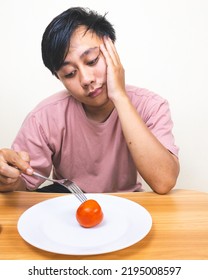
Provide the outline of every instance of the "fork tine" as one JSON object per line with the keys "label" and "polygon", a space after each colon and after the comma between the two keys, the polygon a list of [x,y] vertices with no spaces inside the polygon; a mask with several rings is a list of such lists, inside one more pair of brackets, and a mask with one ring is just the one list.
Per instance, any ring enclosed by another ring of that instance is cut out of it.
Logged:
{"label": "fork tine", "polygon": [[82,201],[83,202],[87,200],[87,198],[80,188],[73,182],[72,182],[70,186],[79,197]]}
{"label": "fork tine", "polygon": [[70,185],[66,184],[68,185],[64,184],[62,185],[64,186],[71,191],[71,193],[75,195],[79,200],[81,203],[85,201],[87,199],[84,199],[80,193],[76,192],[76,191],[72,186],[72,182]]}
{"label": "fork tine", "polygon": [[74,182],[70,181],[67,180],[64,184],[63,182],[62,185],[69,189],[80,201],[81,202],[83,202],[87,200],[87,198],[82,191]]}

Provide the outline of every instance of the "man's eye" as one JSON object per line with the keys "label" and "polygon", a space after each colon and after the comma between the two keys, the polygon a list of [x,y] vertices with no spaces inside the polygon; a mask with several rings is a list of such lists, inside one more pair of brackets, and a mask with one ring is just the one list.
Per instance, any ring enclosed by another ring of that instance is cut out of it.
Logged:
{"label": "man's eye", "polygon": [[94,59],[88,62],[87,65],[92,66],[96,64],[99,58],[99,56]]}
{"label": "man's eye", "polygon": [[76,71],[73,71],[65,75],[65,78],[71,78],[75,76]]}

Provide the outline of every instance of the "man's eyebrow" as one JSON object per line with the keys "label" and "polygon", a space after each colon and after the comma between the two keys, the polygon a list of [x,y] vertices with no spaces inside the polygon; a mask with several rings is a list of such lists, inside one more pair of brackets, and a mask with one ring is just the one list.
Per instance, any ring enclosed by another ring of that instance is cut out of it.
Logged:
{"label": "man's eyebrow", "polygon": [[[80,56],[80,58],[82,58],[87,55],[93,51],[97,49],[99,49],[99,47],[92,47],[94,48],[90,48],[84,51]],[[69,61],[64,61],[61,66],[61,68],[67,65],[70,65],[72,63]]]}
{"label": "man's eyebrow", "polygon": [[83,52],[80,57],[81,58],[86,55],[87,55],[91,52],[99,48],[97,47],[92,47],[94,48],[90,48]]}

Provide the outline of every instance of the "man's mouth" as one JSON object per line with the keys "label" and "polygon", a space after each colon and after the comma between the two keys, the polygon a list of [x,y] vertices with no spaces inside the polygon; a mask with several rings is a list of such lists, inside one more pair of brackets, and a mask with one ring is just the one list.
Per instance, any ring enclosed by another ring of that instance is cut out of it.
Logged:
{"label": "man's mouth", "polygon": [[100,88],[97,88],[92,91],[90,91],[88,96],[93,98],[96,97],[102,93],[102,87],[98,87]]}

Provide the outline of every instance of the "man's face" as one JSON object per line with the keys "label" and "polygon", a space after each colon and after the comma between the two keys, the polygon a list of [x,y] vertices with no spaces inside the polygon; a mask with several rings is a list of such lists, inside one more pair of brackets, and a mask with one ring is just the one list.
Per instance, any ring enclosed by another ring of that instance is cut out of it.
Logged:
{"label": "man's face", "polygon": [[73,97],[83,104],[95,107],[104,105],[108,99],[107,93],[106,76],[106,63],[102,53],[100,50],[100,46],[103,42],[103,40],[89,30],[85,35],[86,28],[84,26],[80,26],[74,33],[71,38],[70,43],[70,47],[62,67],[57,71],[57,75],[60,80],[64,85]]}

